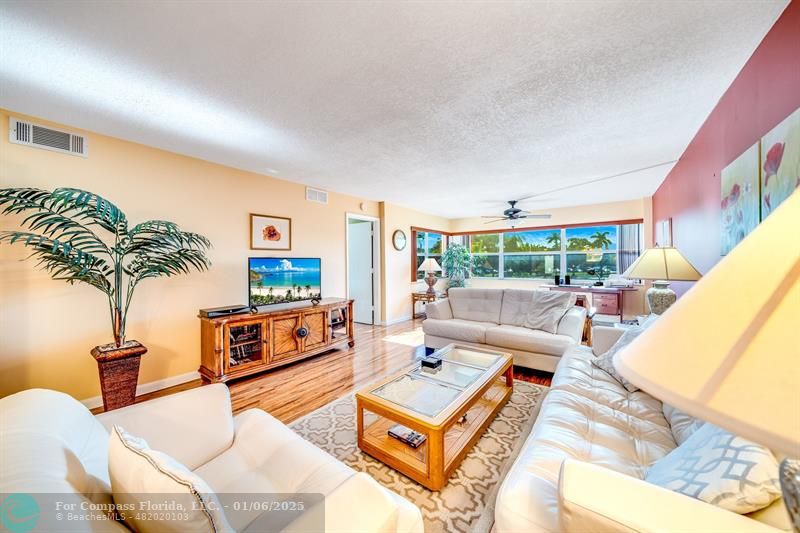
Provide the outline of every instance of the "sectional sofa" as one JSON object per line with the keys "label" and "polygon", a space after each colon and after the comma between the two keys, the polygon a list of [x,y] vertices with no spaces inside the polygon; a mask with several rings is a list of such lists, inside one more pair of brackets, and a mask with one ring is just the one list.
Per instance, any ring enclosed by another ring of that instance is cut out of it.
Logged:
{"label": "sectional sofa", "polygon": [[792,531],[782,499],[751,515],[741,515],[644,481],[648,469],[701,426],[702,422],[670,408],[643,391],[629,392],[607,373],[591,364],[591,359],[606,352],[624,331],[618,328],[594,327],[593,347],[573,346],[561,359],[532,431],[502,484],[497,497],[495,516],[495,533],[587,531],[620,532],[686,531],[769,532]]}
{"label": "sectional sofa", "polygon": [[495,289],[453,288],[448,291],[448,298],[427,304],[426,309],[427,318],[422,324],[426,348],[438,349],[454,342],[488,348],[495,348],[513,354],[515,365],[551,372],[555,370],[562,355],[571,347],[580,344],[587,312],[586,308],[575,306],[568,310],[561,319],[555,334],[523,327],[535,291],[518,289]]}

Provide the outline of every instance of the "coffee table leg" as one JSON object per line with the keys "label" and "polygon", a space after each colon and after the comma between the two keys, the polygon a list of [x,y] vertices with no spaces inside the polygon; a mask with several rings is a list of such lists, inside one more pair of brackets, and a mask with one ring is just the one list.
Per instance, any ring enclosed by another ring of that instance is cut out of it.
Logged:
{"label": "coffee table leg", "polygon": [[513,387],[513,383],[514,379],[513,374],[513,365],[509,366],[509,367],[505,373],[506,385],[509,387]]}
{"label": "coffee table leg", "polygon": [[363,437],[363,433],[364,429],[363,424],[363,415],[364,409],[360,399],[357,398],[357,442],[360,448]]}

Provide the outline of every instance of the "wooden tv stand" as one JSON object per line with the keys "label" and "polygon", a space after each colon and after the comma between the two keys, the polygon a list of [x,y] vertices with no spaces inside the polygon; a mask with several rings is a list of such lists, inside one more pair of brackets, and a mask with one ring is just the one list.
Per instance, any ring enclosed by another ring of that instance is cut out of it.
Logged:
{"label": "wooden tv stand", "polygon": [[353,300],[325,298],[316,306],[309,301],[263,306],[258,313],[246,313],[214,318],[199,317],[201,321],[201,365],[198,371],[205,382],[222,382],[260,372],[294,362],[346,344],[350,347],[354,346],[353,325]]}

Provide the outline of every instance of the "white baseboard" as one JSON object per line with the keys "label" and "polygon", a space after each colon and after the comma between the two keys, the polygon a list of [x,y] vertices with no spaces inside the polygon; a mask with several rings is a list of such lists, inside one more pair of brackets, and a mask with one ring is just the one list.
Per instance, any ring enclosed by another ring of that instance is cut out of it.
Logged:
{"label": "white baseboard", "polygon": [[[198,379],[201,377],[198,371],[193,371],[187,373],[158,380],[143,384],[137,385],[137,396],[153,392]],[[103,406],[102,396],[94,396],[80,401],[88,408],[92,409]]]}
{"label": "white baseboard", "polygon": [[398,318],[394,319],[383,322],[383,324],[381,325],[389,326],[403,322],[408,321],[412,319],[411,315],[407,315],[409,316],[405,316]]}

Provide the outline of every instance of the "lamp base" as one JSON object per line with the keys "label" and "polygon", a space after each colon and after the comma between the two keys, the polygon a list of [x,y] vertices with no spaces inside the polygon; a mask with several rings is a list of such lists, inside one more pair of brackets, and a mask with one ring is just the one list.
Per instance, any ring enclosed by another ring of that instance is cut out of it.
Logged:
{"label": "lamp base", "polygon": [[434,286],[437,280],[432,272],[429,272],[426,278],[425,279],[426,284],[428,285],[428,289],[426,292],[429,294],[435,294]]}
{"label": "lamp base", "polygon": [[800,461],[792,459],[786,458],[780,463],[779,474],[784,503],[790,517],[795,532],[800,531]]}
{"label": "lamp base", "polygon": [[662,314],[676,301],[677,297],[676,293],[669,288],[669,283],[666,281],[655,281],[653,287],[647,290],[646,297],[650,311],[650,312],[658,315]]}

